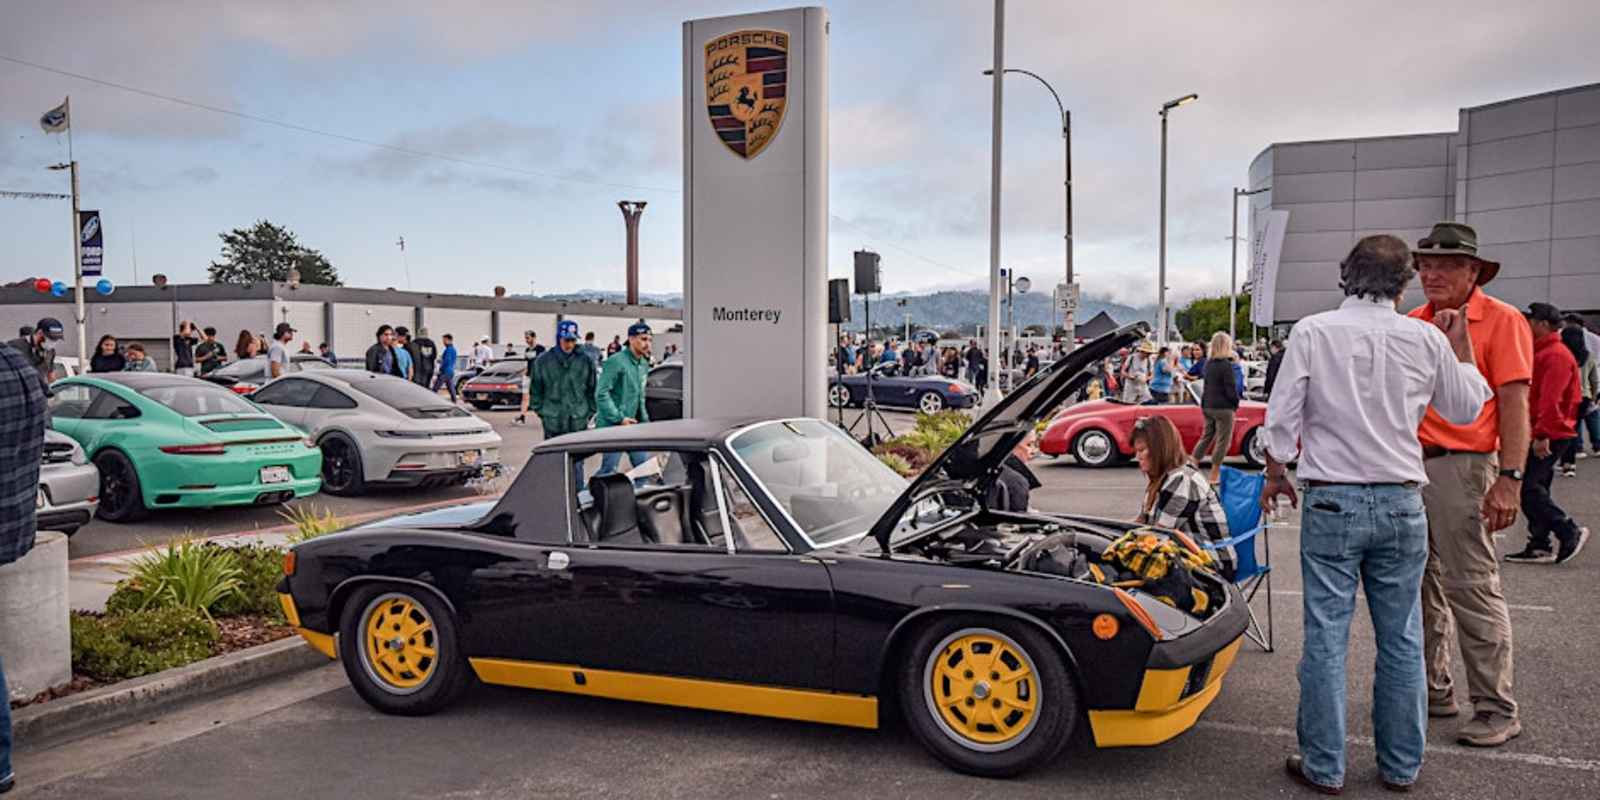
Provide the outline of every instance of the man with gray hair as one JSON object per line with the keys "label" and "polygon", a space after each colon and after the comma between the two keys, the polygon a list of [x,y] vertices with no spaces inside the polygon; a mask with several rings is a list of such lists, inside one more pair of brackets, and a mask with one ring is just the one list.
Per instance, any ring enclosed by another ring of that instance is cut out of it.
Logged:
{"label": "man with gray hair", "polygon": [[1404,792],[1417,780],[1425,745],[1427,692],[1423,666],[1421,584],[1428,553],[1428,529],[1421,489],[1428,481],[1416,432],[1429,405],[1450,421],[1474,420],[1492,394],[1473,362],[1473,346],[1464,315],[1441,310],[1430,323],[1400,315],[1396,305],[1414,275],[1409,247],[1397,237],[1381,235],[1362,238],[1339,266],[1345,299],[1338,309],[1300,319],[1288,344],[1268,408],[1265,428],[1268,466],[1261,502],[1269,510],[1280,495],[1299,504],[1284,467],[1299,456],[1298,473],[1306,503],[1301,520],[1304,644],[1299,666],[1298,753],[1288,758],[1285,770],[1297,783],[1325,794],[1341,793],[1345,776],[1346,665],[1349,633],[1358,587],[1364,588],[1377,644],[1372,711],[1377,763],[1385,787]]}

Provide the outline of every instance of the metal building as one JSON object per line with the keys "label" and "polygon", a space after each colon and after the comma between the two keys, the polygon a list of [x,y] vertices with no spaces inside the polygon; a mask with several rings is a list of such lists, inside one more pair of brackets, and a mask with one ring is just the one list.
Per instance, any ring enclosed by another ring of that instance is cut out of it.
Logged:
{"label": "metal building", "polygon": [[[501,354],[508,343],[521,353],[524,330],[537,331],[541,345],[552,345],[558,320],[575,320],[583,333],[593,331],[601,348],[641,318],[658,331],[657,353],[681,339],[681,311],[655,306],[530,300],[515,298],[262,282],[248,285],[215,285],[119,286],[110,297],[86,291],[86,335],[90,350],[102,334],[111,334],[124,343],[139,341],[164,370],[171,366],[171,338],[179,319],[214,328],[230,352],[241,329],[270,336],[277,323],[286,321],[298,330],[292,349],[326,342],[342,357],[363,355],[381,324],[427,329],[434,340],[449,332],[460,349],[486,335]],[[63,321],[67,335],[57,350],[64,355],[77,355],[72,295],[60,299],[22,286],[0,288],[0,340],[14,337],[18,328],[48,315]]]}
{"label": "metal building", "polygon": [[[1600,83],[1461,109],[1457,131],[1398,136],[1272,144],[1253,160],[1249,173],[1250,189],[1271,188],[1251,198],[1252,231],[1257,213],[1269,208],[1289,211],[1275,293],[1274,318],[1284,323],[1337,306],[1343,296],[1338,287],[1338,263],[1361,236],[1391,232],[1414,244],[1434,222],[1451,219],[1476,227],[1483,256],[1503,264],[1491,290],[1495,296],[1520,307],[1536,300],[1588,314],[1600,313]],[[1408,308],[1423,301],[1415,285],[1403,305]]]}

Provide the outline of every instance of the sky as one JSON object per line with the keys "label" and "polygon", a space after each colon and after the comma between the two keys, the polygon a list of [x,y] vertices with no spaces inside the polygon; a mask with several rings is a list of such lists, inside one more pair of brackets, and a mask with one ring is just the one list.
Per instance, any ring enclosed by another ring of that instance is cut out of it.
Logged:
{"label": "sky", "polygon": [[[622,288],[625,233],[616,200],[642,200],[641,285],[645,292],[677,292],[682,285],[682,21],[786,7],[786,3],[708,0],[453,0],[449,3],[381,0],[6,0],[0,27],[0,190],[66,192],[66,175],[43,167],[67,159],[66,137],[41,133],[37,118],[70,94],[83,206],[103,211],[107,277],[120,284],[145,283],[158,271],[176,283],[203,282],[223,232],[268,218],[329,257],[347,285],[487,294],[498,284],[517,294]],[[1455,130],[1459,108],[1600,80],[1592,49],[1600,28],[1590,0],[1503,2],[1088,2],[1009,0],[1005,65],[1034,71],[1052,83],[1073,115],[1075,267],[1088,296],[1147,306],[1156,295],[1160,104],[1192,91],[1201,97],[1170,116],[1168,270],[1174,299],[1221,293],[1228,286],[1230,188],[1244,183],[1249,162],[1272,142]],[[830,270],[848,276],[852,251],[866,246],[882,254],[885,292],[986,287],[989,262],[990,82],[980,73],[993,63],[993,3],[982,0],[873,0],[830,3]],[[1001,244],[1004,263],[1042,287],[1062,279],[1062,144],[1057,108],[1043,86],[1013,75],[1005,83]],[[0,282],[38,276],[71,280],[71,228],[66,201],[0,199]],[[160,99],[152,94],[283,123],[288,127]],[[17,60],[150,94],[18,64]]]}

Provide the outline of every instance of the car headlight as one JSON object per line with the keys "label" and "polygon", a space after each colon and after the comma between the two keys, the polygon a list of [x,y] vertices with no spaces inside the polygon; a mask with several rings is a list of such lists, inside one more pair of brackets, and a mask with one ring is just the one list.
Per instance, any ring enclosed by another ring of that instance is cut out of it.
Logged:
{"label": "car headlight", "polygon": [[81,446],[74,444],[70,456],[71,463],[78,466],[83,466],[89,463],[85,452]]}
{"label": "car headlight", "polygon": [[431,437],[431,434],[425,431],[382,430],[375,430],[374,433],[379,436],[385,438],[416,439],[426,439]]}

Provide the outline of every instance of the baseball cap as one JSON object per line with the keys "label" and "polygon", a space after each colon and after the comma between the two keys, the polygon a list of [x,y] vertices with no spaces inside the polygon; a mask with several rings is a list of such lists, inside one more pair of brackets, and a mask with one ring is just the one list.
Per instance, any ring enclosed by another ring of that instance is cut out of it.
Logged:
{"label": "baseball cap", "polygon": [[579,326],[575,321],[569,320],[563,320],[558,323],[556,334],[557,340],[577,340],[579,337]]}
{"label": "baseball cap", "polygon": [[1529,320],[1545,322],[1556,325],[1562,324],[1562,316],[1560,310],[1549,303],[1535,302],[1530,304],[1524,314]]}
{"label": "baseball cap", "polygon": [[62,340],[64,333],[64,326],[60,321],[54,318],[46,317],[40,319],[34,327],[34,331],[44,333],[47,338],[53,340]]}
{"label": "baseball cap", "polygon": [[286,333],[293,333],[298,331],[286,322],[281,322],[276,325],[274,332],[274,338],[278,338],[282,336]]}
{"label": "baseball cap", "polygon": [[651,334],[651,329],[647,323],[640,321],[630,326],[627,330],[627,336],[630,337],[641,335],[647,335]]}

